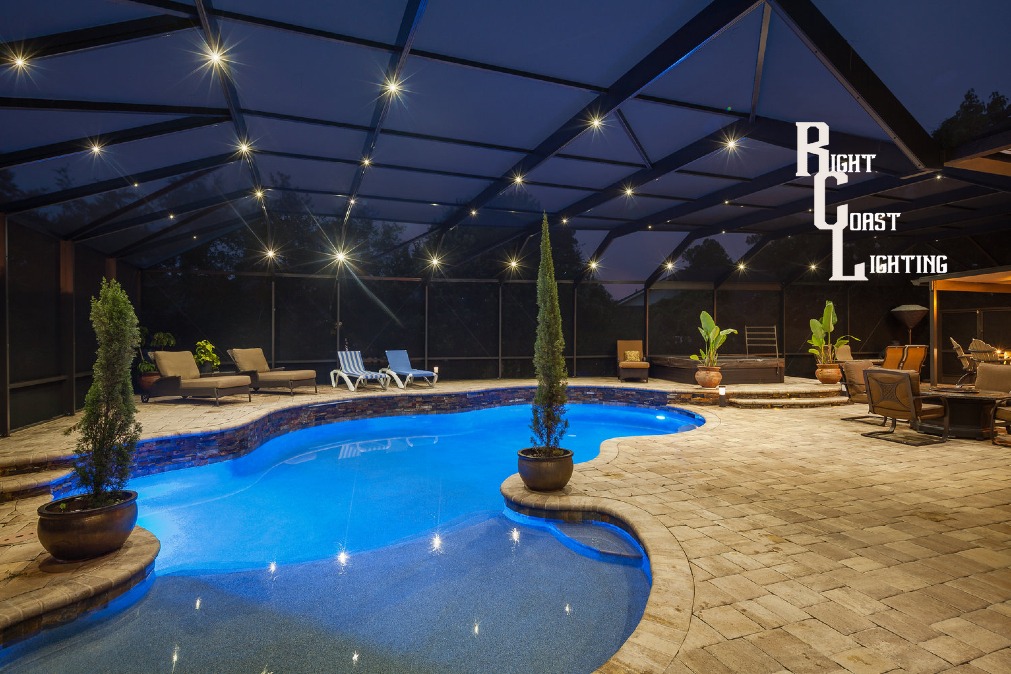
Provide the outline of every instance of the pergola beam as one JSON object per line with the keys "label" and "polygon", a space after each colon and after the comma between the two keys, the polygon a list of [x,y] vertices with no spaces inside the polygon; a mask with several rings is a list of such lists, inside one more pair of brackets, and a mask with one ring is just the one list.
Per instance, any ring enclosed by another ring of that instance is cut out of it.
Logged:
{"label": "pergola beam", "polygon": [[771,18],[771,6],[766,2],[763,6],[762,10],[763,14],[756,63],[749,119],[750,122],[754,122],[757,114],[757,108],[760,95],[765,56],[768,39],[768,35]]}
{"label": "pergola beam", "polygon": [[60,110],[65,111],[171,115],[207,115],[217,117],[228,115],[228,109],[204,106],[102,101],[16,97],[0,97],[0,109]]}

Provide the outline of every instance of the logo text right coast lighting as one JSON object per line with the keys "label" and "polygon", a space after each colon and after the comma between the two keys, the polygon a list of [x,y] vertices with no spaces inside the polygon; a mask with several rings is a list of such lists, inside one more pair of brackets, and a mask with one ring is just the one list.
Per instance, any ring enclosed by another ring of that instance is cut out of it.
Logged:
{"label": "logo text right coast lighting", "polygon": [[[814,175],[814,224],[818,229],[832,231],[832,281],[868,281],[867,274],[942,274],[947,272],[947,257],[943,255],[870,255],[868,262],[855,263],[851,274],[845,273],[843,251],[844,231],[898,232],[901,213],[891,212],[850,213],[847,204],[839,205],[836,210],[836,221],[830,224],[826,220],[826,182],[830,177],[837,186],[847,184],[849,174],[872,172],[876,154],[832,154],[828,149],[830,129],[826,122],[797,122],[797,176],[809,176],[808,163],[810,155],[817,157],[817,171]],[[812,129],[816,131],[814,142],[808,139]]]}

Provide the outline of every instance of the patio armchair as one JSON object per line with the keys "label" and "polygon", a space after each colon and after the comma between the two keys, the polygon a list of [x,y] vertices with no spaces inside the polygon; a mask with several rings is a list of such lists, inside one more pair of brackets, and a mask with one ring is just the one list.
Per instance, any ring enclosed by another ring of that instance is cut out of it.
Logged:
{"label": "patio armchair", "polygon": [[991,345],[978,339],[974,339],[970,342],[969,349],[969,353],[978,363],[991,362],[999,362],[1000,359],[997,353],[997,349]]}
{"label": "patio armchair", "polygon": [[844,363],[854,360],[850,345],[847,344],[837,347],[835,356],[837,362]]}
{"label": "patio armchair", "polygon": [[880,363],[880,367],[884,369],[900,369],[900,364],[902,363],[906,347],[898,345],[888,345],[885,350],[884,360]]}
{"label": "patio armchair", "polygon": [[220,397],[230,395],[245,394],[251,402],[251,380],[249,376],[236,374],[232,375],[201,375],[191,352],[185,351],[154,351],[152,355],[160,376],[152,385],[151,389],[141,396],[142,402],[147,402],[152,397],[170,396],[193,397],[215,397],[215,406],[219,404]]}
{"label": "patio armchair", "polygon": [[[880,415],[892,421],[889,430],[862,433],[866,437],[873,437],[915,446],[937,442],[946,442],[949,434],[950,424],[948,402],[943,396],[921,395],[919,385],[919,376],[917,372],[872,368],[864,370],[864,376],[870,413]],[[925,442],[913,442],[895,437],[884,437],[894,433],[898,420],[908,421],[912,430],[918,431],[923,420],[940,420],[942,427],[942,436],[939,441]],[[938,402],[926,402],[933,399]]]}
{"label": "patio armchair", "polygon": [[316,381],[317,374],[315,370],[286,370],[282,368],[270,368],[262,350],[258,348],[237,349],[237,348],[226,351],[234,362],[239,373],[250,377],[252,390],[257,391],[261,388],[287,388],[293,397],[295,387],[312,385],[315,393],[319,391]]}
{"label": "patio armchair", "polygon": [[618,377],[619,381],[626,379],[643,379],[648,382],[650,364],[646,361],[643,351],[643,342],[639,340],[617,340],[617,355]]}
{"label": "patio armchair", "polygon": [[963,369],[963,374],[955,384],[960,387],[965,379],[974,379],[976,375],[977,361],[971,356],[965,352],[963,348],[954,338],[950,338],[955,353]]}
{"label": "patio armchair", "polygon": [[332,387],[336,389],[338,378],[344,381],[350,391],[356,391],[359,384],[364,381],[377,381],[383,390],[387,389],[390,378],[387,374],[366,370],[363,361],[361,351],[338,351],[339,367],[330,373]]}
{"label": "patio armchair", "polygon": [[[875,365],[872,360],[850,360],[842,363],[844,389],[851,403],[865,404],[869,403],[864,376],[864,372]],[[872,415],[861,415],[841,418],[845,421],[852,421],[878,418]],[[882,424],[886,422],[883,418]]]}
{"label": "patio armchair", "polygon": [[399,388],[403,389],[408,385],[414,382],[416,378],[423,378],[430,388],[434,386],[438,379],[438,375],[435,371],[421,370],[413,368],[407,350],[387,350],[386,354],[388,362],[388,367],[380,369],[380,373],[390,376]]}
{"label": "patio armchair", "polygon": [[991,413],[990,427],[992,431],[991,437],[993,444],[1005,444],[997,442],[998,430],[998,424],[1003,424],[1006,433],[1011,434],[1011,366],[993,363],[979,363],[977,367],[976,384],[976,389],[980,391],[1004,393],[1006,397],[996,401]]}
{"label": "patio armchair", "polygon": [[897,369],[910,371],[919,373],[926,359],[928,349],[928,345],[906,345],[903,350],[902,359]]}

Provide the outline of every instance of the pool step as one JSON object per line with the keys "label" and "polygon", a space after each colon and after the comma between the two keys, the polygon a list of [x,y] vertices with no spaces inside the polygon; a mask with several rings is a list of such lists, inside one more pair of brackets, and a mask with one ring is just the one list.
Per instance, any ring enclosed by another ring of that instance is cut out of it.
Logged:
{"label": "pool step", "polygon": [[553,534],[568,548],[584,556],[608,562],[638,567],[643,561],[643,552],[626,534],[615,527],[598,524],[556,522],[549,527]]}
{"label": "pool step", "polygon": [[764,398],[732,398],[728,401],[731,406],[742,408],[755,409],[784,408],[811,408],[844,405],[849,403],[848,397],[835,395],[831,397]]}
{"label": "pool step", "polygon": [[56,468],[32,473],[24,473],[0,477],[0,502],[9,501],[46,494],[51,494],[54,485],[70,477],[72,470],[65,468]]}

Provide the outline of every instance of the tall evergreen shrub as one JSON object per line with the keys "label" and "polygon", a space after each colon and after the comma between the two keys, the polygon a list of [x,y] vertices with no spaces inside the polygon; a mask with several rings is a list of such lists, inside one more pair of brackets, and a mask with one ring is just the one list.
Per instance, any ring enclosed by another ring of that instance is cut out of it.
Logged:
{"label": "tall evergreen shrub", "polygon": [[551,250],[548,221],[545,213],[543,218],[537,286],[538,321],[534,355],[534,364],[538,385],[534,401],[531,428],[533,434],[532,443],[540,456],[550,456],[560,454],[559,446],[568,426],[568,421],[564,419],[566,401],[567,375],[564,359],[564,342],[557,287]]}

